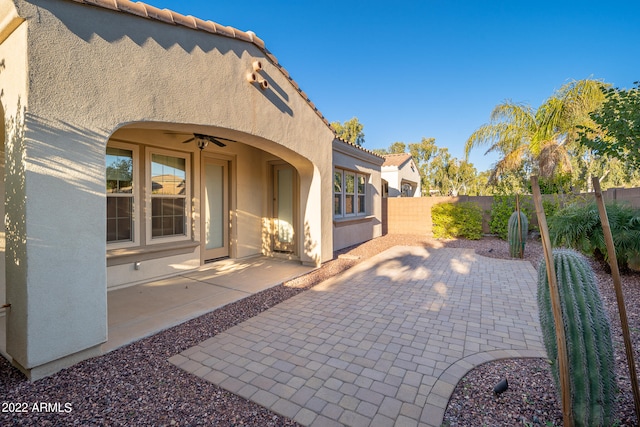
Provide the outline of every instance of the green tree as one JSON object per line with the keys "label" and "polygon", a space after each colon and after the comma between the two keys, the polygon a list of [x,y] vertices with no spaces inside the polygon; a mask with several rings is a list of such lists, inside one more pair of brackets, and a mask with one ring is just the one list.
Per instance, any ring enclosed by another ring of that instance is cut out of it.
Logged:
{"label": "green tree", "polygon": [[471,184],[468,189],[468,195],[473,196],[485,196],[494,194],[494,188],[489,183],[489,179],[492,172],[488,170],[481,172],[477,173],[475,178]]}
{"label": "green tree", "polygon": [[405,153],[406,149],[406,144],[402,142],[393,142],[395,143],[391,144],[388,150],[388,154],[398,154]]}
{"label": "green tree", "polygon": [[430,171],[430,162],[437,150],[438,149],[435,143],[435,138],[427,138],[423,137],[420,143],[410,143],[408,147],[409,151],[417,165],[420,172],[421,180],[421,188],[422,196],[429,195],[430,185],[429,179]]}
{"label": "green tree", "polygon": [[636,87],[628,90],[606,87],[602,87],[601,90],[606,99],[600,108],[593,112],[590,116],[600,129],[581,127],[580,138],[580,143],[591,149],[597,154],[610,156],[630,163],[636,167],[640,167],[640,82],[635,82]]}
{"label": "green tree", "polygon": [[596,80],[586,79],[565,84],[536,110],[529,106],[508,101],[495,107],[491,115],[490,122],[477,129],[468,139],[465,146],[465,153],[467,157],[472,148],[483,145],[489,145],[487,152],[497,152],[501,157],[494,166],[491,177],[491,182],[496,182],[511,174],[521,175],[527,178],[532,172],[549,179],[568,173],[571,169],[570,152],[577,144],[579,137],[578,131],[582,128],[594,129],[596,127],[589,115],[601,105],[604,99],[601,89],[605,84]]}
{"label": "green tree", "polygon": [[430,182],[433,188],[437,190],[442,195],[448,195],[455,196],[468,194],[469,188],[473,186],[477,176],[476,171],[472,164],[464,160],[460,160],[450,155],[447,148],[439,148],[430,165],[431,172],[430,177]]}
{"label": "green tree", "polygon": [[357,117],[353,117],[351,120],[346,121],[342,124],[338,122],[331,122],[331,126],[335,132],[338,137],[350,143],[358,146],[362,146],[365,142],[365,138],[363,130],[364,126],[360,123]]}

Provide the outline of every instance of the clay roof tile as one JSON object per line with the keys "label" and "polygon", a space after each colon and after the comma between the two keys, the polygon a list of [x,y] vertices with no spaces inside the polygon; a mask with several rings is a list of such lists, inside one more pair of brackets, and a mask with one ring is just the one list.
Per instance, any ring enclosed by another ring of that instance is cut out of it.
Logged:
{"label": "clay roof tile", "polygon": [[[139,16],[147,18],[149,17],[147,11],[146,5],[144,3],[138,2],[135,3],[130,1],[116,0],[118,10]],[[84,2],[87,3],[86,0]],[[80,1],[78,2],[82,2],[84,1]]]}
{"label": "clay roof tile", "polygon": [[108,8],[114,10],[118,10],[118,0],[86,0],[86,3],[93,4],[106,8]]}
{"label": "clay roof tile", "polygon": [[235,38],[235,33],[233,28],[229,26],[224,26],[219,24],[215,22],[213,22],[213,23],[215,27],[215,33],[224,36],[231,38]]}
{"label": "clay roof tile", "polygon": [[234,29],[235,37],[237,39],[248,42],[252,42],[252,35],[247,32],[242,31],[237,29]]}
{"label": "clay roof tile", "polygon": [[211,33],[215,33],[216,32],[215,28],[215,24],[211,21],[206,21],[196,17],[194,19],[196,27],[196,29],[206,31]]}
{"label": "clay roof tile", "polygon": [[252,34],[252,42],[261,49],[264,50],[265,48],[265,42],[254,33],[251,31],[249,31],[247,32]]}
{"label": "clay roof tile", "polygon": [[196,19],[193,16],[189,15],[185,16],[180,14],[174,13],[173,16],[174,21],[177,25],[181,25],[192,29],[197,29]]}

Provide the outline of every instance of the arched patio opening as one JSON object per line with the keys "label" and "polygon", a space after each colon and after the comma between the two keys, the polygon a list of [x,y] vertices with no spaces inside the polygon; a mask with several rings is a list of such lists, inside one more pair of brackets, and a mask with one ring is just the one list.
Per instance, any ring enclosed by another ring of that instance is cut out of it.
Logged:
{"label": "arched patio opening", "polygon": [[305,218],[309,197],[314,197],[311,188],[315,168],[309,160],[285,147],[259,137],[218,127],[145,122],[128,124],[119,128],[109,138],[106,149],[106,194],[107,288],[116,288],[176,274],[197,268],[209,262],[225,258],[238,259],[262,255],[298,260],[304,263],[316,263],[316,258],[309,250],[308,240],[320,241],[320,236],[310,236]]}

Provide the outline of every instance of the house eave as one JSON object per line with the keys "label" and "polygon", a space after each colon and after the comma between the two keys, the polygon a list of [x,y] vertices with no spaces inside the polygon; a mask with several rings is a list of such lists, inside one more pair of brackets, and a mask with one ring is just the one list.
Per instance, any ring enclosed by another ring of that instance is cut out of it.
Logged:
{"label": "house eave", "polygon": [[373,152],[365,149],[338,138],[333,140],[333,149],[334,151],[364,160],[376,165],[377,166],[381,166],[384,161],[384,158]]}

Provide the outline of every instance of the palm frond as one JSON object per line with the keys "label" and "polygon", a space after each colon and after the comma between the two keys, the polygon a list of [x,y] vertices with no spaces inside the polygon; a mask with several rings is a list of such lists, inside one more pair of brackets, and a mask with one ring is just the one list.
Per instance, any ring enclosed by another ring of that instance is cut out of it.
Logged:
{"label": "palm frond", "polygon": [[550,141],[543,146],[537,158],[540,176],[542,177],[549,178],[553,176],[558,172],[566,172],[571,171],[571,160],[565,147],[555,141]]}
{"label": "palm frond", "polygon": [[505,122],[512,123],[529,130],[535,129],[537,127],[533,110],[530,106],[524,104],[516,103],[509,101],[505,101],[505,102],[496,106],[492,112],[490,118],[492,123]]}

